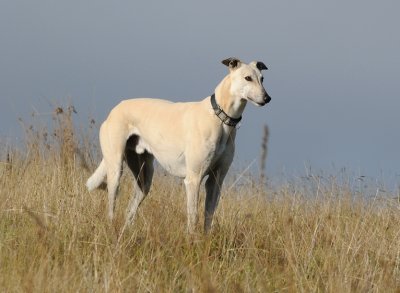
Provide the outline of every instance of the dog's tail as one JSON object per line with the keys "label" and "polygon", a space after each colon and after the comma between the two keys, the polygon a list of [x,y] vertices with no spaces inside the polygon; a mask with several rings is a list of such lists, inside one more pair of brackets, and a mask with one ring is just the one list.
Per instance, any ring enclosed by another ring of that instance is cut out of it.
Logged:
{"label": "dog's tail", "polygon": [[87,179],[86,185],[89,191],[91,191],[95,189],[100,186],[100,185],[103,181],[105,176],[106,176],[106,168],[104,158],[96,170],[88,180]]}

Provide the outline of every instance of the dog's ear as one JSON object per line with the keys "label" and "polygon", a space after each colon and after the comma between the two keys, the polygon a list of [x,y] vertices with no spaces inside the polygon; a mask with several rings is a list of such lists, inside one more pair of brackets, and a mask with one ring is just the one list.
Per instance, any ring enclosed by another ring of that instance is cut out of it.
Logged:
{"label": "dog's ear", "polygon": [[232,57],[227,59],[226,59],[222,61],[222,65],[223,64],[229,67],[230,72],[231,71],[238,68],[239,66],[240,68],[241,62],[239,59]]}
{"label": "dog's ear", "polygon": [[259,61],[255,61],[255,64],[257,68],[261,71],[264,70],[268,70],[267,66],[262,62]]}

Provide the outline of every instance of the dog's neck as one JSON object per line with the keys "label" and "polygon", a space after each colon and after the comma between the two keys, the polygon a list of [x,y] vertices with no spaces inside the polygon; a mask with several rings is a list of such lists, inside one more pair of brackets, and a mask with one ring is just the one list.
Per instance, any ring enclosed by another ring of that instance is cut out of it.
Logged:
{"label": "dog's neck", "polygon": [[247,103],[247,101],[242,99],[238,96],[233,95],[230,90],[231,84],[231,80],[230,75],[227,75],[218,85],[215,90],[216,101],[226,114],[233,118],[237,118],[241,117]]}

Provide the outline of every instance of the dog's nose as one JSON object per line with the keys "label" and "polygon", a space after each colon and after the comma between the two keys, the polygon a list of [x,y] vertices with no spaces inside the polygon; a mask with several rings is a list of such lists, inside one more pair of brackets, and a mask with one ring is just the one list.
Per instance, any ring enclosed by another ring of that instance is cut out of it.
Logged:
{"label": "dog's nose", "polygon": [[271,97],[266,93],[265,92],[264,99],[265,103],[269,103],[271,101]]}

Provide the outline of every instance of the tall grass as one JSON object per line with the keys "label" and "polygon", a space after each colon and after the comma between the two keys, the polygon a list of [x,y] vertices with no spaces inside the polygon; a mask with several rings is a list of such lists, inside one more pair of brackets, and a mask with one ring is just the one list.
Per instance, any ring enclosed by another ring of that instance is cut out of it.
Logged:
{"label": "tall grass", "polygon": [[141,207],[135,225],[123,231],[125,208],[133,192],[132,175],[125,171],[122,179],[115,220],[111,223],[106,219],[106,194],[101,189],[88,194],[84,184],[97,162],[93,145],[98,141],[90,141],[76,131],[73,124],[74,108],[56,109],[51,127],[26,126],[26,146],[22,151],[12,147],[4,147],[1,154],[0,175],[0,289],[4,292],[121,292],[298,292],[400,292],[400,205],[395,195],[373,200],[356,194],[345,184],[330,180],[322,181],[314,176],[302,186],[298,184],[283,184],[273,189],[266,188],[255,180],[249,185],[225,186],[212,233],[191,235],[186,235],[186,214],[184,189],[181,183],[158,170],[150,194]]}

